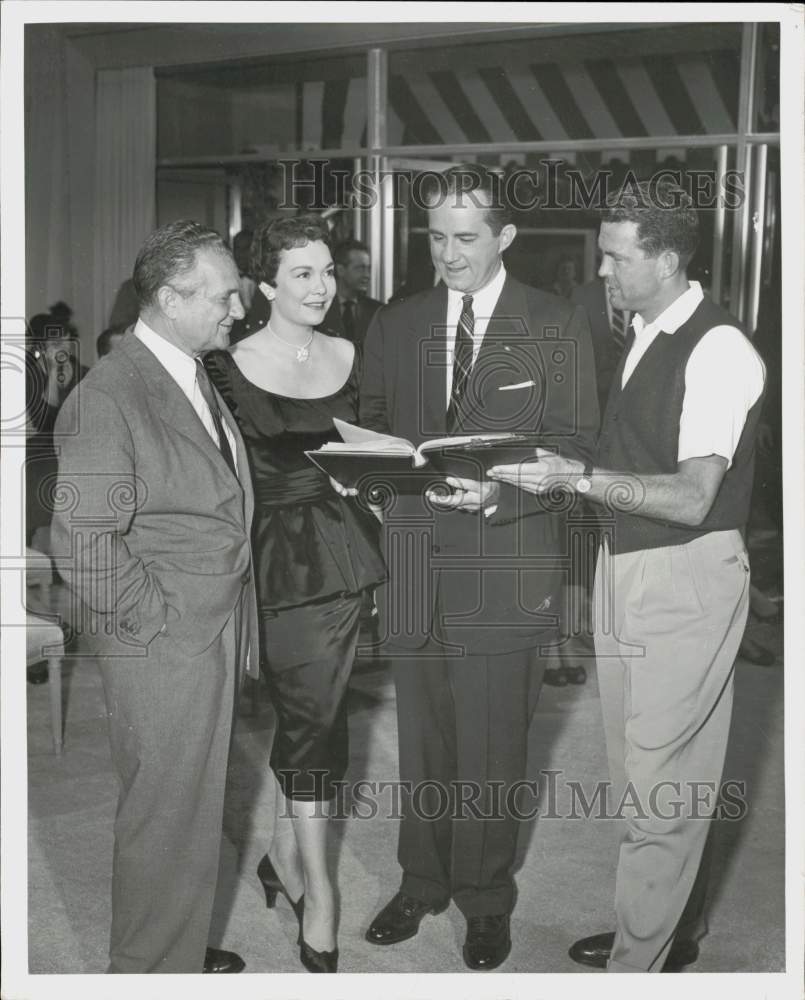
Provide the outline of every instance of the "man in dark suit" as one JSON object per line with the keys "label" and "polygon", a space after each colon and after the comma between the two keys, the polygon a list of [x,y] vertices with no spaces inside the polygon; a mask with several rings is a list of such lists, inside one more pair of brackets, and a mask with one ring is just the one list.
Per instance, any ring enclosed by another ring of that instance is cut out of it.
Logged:
{"label": "man in dark suit", "polygon": [[255,598],[251,576],[250,529],[253,501],[244,446],[229,412],[211,387],[198,356],[209,349],[225,347],[233,320],[242,316],[235,263],[219,235],[192,222],[176,222],[151,234],[136,259],[134,278],[141,314],[133,331],[91,371],[62,407],[55,430],[60,453],[52,554],[75,599],[72,624],[99,665],[105,693],[112,756],[121,784],[115,826],[110,973],[240,972],[244,964],[237,954],[206,948],[218,870],[225,779],[238,676],[252,648],[250,671],[256,670]]}
{"label": "man in dark suit", "polygon": [[[521,806],[512,800],[513,790],[525,777],[527,732],[544,665],[537,655],[538,642],[553,635],[562,580],[563,521],[557,514],[483,479],[483,469],[468,466],[466,476],[446,480],[452,489],[393,496],[393,482],[383,524],[392,582],[377,593],[386,652],[395,658],[401,782],[410,784],[412,795],[404,801],[398,855],[403,872],[400,890],[369,926],[368,941],[388,945],[415,935],[424,914],[441,912],[453,899],[468,921],[463,956],[470,969],[491,970],[503,963],[511,947],[509,923],[516,893],[512,876]],[[500,256],[517,235],[496,176],[476,166],[448,170],[445,188],[427,200],[431,255],[442,284],[379,311],[367,335],[360,421],[372,429],[405,437],[417,444],[450,433],[526,431],[585,461],[590,457],[598,422],[592,354],[586,317],[564,300],[528,287],[507,276]]]}
{"label": "man in dark suit", "polygon": [[359,346],[363,344],[370,322],[382,303],[365,295],[369,285],[371,271],[369,249],[364,243],[354,239],[348,239],[335,246],[333,254],[337,287],[337,292],[320,328],[346,338]]}

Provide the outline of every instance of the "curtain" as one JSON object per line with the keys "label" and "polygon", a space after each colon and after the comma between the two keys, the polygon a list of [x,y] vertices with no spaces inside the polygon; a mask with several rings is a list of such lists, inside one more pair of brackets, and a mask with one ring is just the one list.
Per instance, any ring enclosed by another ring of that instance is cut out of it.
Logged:
{"label": "curtain", "polygon": [[152,231],[155,225],[156,125],[156,85],[152,67],[98,71],[96,88],[95,225],[95,320],[98,333],[108,325],[121,286],[131,278],[135,257],[146,236]]}
{"label": "curtain", "polygon": [[47,311],[48,306],[60,299],[72,303],[72,271],[69,253],[70,240],[65,63],[62,39],[56,26],[41,26],[34,45],[27,32],[25,46],[25,156],[26,186],[26,316]]}

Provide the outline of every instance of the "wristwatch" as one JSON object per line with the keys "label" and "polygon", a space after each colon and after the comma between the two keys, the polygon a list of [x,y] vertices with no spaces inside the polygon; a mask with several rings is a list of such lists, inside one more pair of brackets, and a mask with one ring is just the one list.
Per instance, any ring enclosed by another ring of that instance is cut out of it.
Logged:
{"label": "wristwatch", "polygon": [[577,493],[584,494],[588,493],[592,487],[592,479],[593,465],[592,461],[586,461],[582,474],[575,484],[575,490]]}

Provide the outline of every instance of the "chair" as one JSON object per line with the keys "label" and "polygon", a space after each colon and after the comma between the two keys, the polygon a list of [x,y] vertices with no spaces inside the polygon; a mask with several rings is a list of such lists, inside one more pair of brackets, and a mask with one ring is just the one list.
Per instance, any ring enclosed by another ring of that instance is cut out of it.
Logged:
{"label": "chair", "polygon": [[42,615],[49,612],[51,599],[52,565],[49,556],[32,549],[26,549],[26,662],[27,666],[43,661],[47,661],[51,725],[55,755],[60,755],[63,747],[62,718],[61,664],[64,653],[64,636],[60,626]]}

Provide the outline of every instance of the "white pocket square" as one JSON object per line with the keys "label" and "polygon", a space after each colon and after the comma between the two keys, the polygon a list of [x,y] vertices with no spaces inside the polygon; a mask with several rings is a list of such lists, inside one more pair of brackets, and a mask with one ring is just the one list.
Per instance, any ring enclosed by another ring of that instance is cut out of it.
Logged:
{"label": "white pocket square", "polygon": [[513,390],[532,387],[536,384],[534,380],[529,380],[523,382],[499,386],[497,390],[502,391]]}

